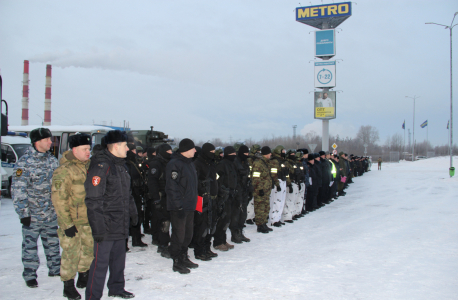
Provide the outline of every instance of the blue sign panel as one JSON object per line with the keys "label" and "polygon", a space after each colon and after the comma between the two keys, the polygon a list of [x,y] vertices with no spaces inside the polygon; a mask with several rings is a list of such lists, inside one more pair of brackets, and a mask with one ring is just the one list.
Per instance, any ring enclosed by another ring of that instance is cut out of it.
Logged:
{"label": "blue sign panel", "polygon": [[335,32],[334,28],[329,30],[325,30],[317,31],[315,33],[315,56],[333,56],[336,54],[335,47]]}

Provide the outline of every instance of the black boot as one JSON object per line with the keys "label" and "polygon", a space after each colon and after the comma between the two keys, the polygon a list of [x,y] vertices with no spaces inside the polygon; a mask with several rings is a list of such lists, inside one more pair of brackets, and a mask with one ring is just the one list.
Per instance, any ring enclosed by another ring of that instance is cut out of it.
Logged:
{"label": "black boot", "polygon": [[89,270],[85,272],[79,272],[79,274],[76,286],[78,288],[86,288],[88,279],[89,271]]}
{"label": "black boot", "polygon": [[168,246],[160,245],[159,244],[157,251],[157,253],[161,253],[161,256],[165,258],[171,258],[171,256],[168,250]]}
{"label": "black boot", "polygon": [[243,242],[237,230],[232,230],[231,233],[231,241],[237,244],[242,244]]}
{"label": "black boot", "polygon": [[215,257],[219,256],[218,255],[218,254],[211,251],[210,247],[206,249],[206,255],[212,258]]}
{"label": "black boot", "polygon": [[265,224],[263,225],[265,229],[269,231],[273,231],[274,230],[266,225],[268,224]]}
{"label": "black boot", "polygon": [[182,260],[179,258],[174,258],[173,261],[173,268],[172,268],[174,272],[179,272],[181,274],[186,274],[190,273],[190,270],[182,264]]}
{"label": "black boot", "polygon": [[243,230],[239,230],[239,234],[242,241],[246,242],[250,242],[251,240],[245,236],[244,237]]}
{"label": "black boot", "polygon": [[195,258],[203,261],[208,261],[212,260],[211,256],[210,256],[204,252],[205,253],[198,253],[200,254],[195,253]]}
{"label": "black boot", "polygon": [[134,236],[132,236],[132,246],[135,247],[147,247],[148,245],[142,242],[141,237],[136,235]]}
{"label": "black boot", "polygon": [[70,279],[72,280],[65,281],[63,282],[64,284],[63,296],[68,298],[70,300],[81,299],[81,296],[76,289],[74,283],[74,279]]}
{"label": "black boot", "polygon": [[247,222],[246,223],[251,225],[255,225],[254,224],[253,220],[249,219],[245,221]]}
{"label": "black boot", "polygon": [[281,227],[282,226],[280,222],[276,222],[272,224],[273,226],[277,227]]}
{"label": "black boot", "polygon": [[32,279],[27,281],[26,282],[27,287],[32,288],[34,288],[38,287],[38,283],[36,279]]}
{"label": "black boot", "polygon": [[190,261],[188,256],[187,253],[184,253],[182,257],[182,264],[187,268],[194,269],[199,267],[199,265],[194,263],[191,261]]}
{"label": "black boot", "polygon": [[257,232],[264,233],[269,233],[269,230],[265,229],[264,226],[265,225],[257,225]]}
{"label": "black boot", "polygon": [[124,291],[120,292],[122,293],[116,294],[111,294],[109,290],[108,296],[110,297],[114,297],[127,299],[130,298],[134,298],[135,296],[134,294],[124,290]]}

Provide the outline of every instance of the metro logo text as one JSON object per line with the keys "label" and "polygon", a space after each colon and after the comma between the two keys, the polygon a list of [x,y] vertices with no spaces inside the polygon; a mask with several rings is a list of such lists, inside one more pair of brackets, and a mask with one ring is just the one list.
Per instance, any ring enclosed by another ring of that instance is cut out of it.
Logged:
{"label": "metro logo text", "polygon": [[325,5],[302,7],[296,9],[296,20],[306,19],[321,18],[335,17],[351,15],[351,2],[347,2],[345,3],[341,3]]}

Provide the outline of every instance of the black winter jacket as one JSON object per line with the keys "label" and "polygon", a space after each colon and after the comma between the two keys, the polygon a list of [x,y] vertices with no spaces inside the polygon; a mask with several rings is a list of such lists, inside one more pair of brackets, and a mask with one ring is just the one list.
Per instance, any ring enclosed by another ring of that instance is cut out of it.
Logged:
{"label": "black winter jacket", "polygon": [[209,160],[199,155],[198,157],[194,162],[195,167],[197,172],[199,184],[198,187],[198,193],[201,197],[207,192],[205,187],[202,182],[208,178],[211,180],[210,185],[210,196],[218,196],[218,183],[216,179],[216,170],[214,160]]}
{"label": "black winter jacket", "polygon": [[317,184],[316,187],[321,188],[323,186],[322,173],[323,173],[322,168],[321,162],[315,160],[314,164],[314,168],[316,175],[317,178],[316,179]]}
{"label": "black winter jacket", "polygon": [[223,186],[230,189],[235,190],[238,188],[238,182],[237,171],[234,163],[230,161],[226,158],[223,158],[218,164],[216,167],[216,170],[219,176],[218,183]]}
{"label": "black winter jacket", "polygon": [[87,208],[87,215],[92,231],[93,237],[104,237],[105,240],[119,240],[128,238],[129,222],[130,217],[138,216],[135,203],[131,193],[131,179],[127,171],[125,164],[125,159],[116,157],[110,153],[106,148],[91,158],[91,160],[85,185],[86,195],[85,201]]}
{"label": "black winter jacket", "polygon": [[165,188],[166,186],[166,177],[165,173],[168,160],[165,159],[158,154],[157,156],[150,161],[147,162],[147,178],[148,194],[148,198],[155,202],[161,200],[162,198],[166,198]]}
{"label": "black winter jacket", "polygon": [[189,211],[195,211],[196,207],[198,194],[197,191],[198,183],[196,170],[193,163],[192,158],[187,158],[177,152],[172,154],[170,162],[166,165],[166,183],[167,205],[167,209],[170,211],[176,211],[180,210]]}

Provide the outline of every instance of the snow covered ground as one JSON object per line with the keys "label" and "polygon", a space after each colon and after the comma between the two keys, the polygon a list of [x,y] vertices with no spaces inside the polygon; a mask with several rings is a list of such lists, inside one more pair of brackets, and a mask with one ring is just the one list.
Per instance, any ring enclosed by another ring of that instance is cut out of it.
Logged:
{"label": "snow covered ground", "polygon": [[[245,232],[252,242],[239,245],[209,262],[195,261],[201,266],[187,275],[181,275],[172,271],[172,261],[162,258],[156,253],[157,247],[150,244],[146,250],[135,249],[127,254],[126,277],[126,289],[136,294],[137,299],[458,299],[458,177],[448,178],[448,158],[433,158],[415,162],[402,162],[398,164],[383,164],[383,171],[377,171],[377,165],[373,164],[373,171],[355,179],[347,190],[347,195],[291,224],[279,228],[268,234],[256,233],[254,225],[247,225]],[[2,199],[0,214],[0,275],[1,299],[62,299],[63,286],[59,278],[49,278],[41,245],[39,249],[41,263],[38,273],[39,289],[30,289],[26,287],[22,278],[21,247],[21,227],[12,205],[11,199]],[[142,241],[150,243],[151,236],[147,235]]]}

